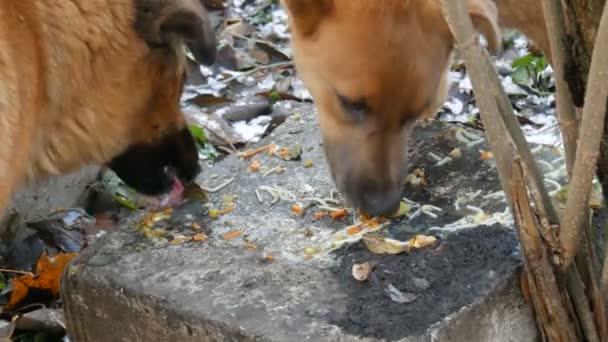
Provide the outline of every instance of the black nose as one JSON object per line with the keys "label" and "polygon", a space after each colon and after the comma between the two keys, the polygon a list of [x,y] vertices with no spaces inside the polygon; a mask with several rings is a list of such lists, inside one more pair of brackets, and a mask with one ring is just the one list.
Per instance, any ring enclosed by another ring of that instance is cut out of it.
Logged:
{"label": "black nose", "polygon": [[395,214],[399,208],[399,204],[401,201],[401,190],[399,187],[385,188],[370,188],[368,184],[364,189],[352,191],[345,191],[346,198],[356,207],[374,216],[391,216]]}

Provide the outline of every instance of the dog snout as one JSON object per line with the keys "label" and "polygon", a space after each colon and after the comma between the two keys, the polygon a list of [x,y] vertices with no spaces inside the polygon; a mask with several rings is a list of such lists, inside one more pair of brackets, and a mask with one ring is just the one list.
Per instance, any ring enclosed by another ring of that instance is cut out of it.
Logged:
{"label": "dog snout", "polygon": [[385,217],[393,215],[399,208],[401,197],[401,189],[397,186],[392,186],[390,187],[374,185],[369,183],[359,184],[354,185],[354,188],[348,189],[345,192],[346,197],[358,207],[368,214],[375,216]]}

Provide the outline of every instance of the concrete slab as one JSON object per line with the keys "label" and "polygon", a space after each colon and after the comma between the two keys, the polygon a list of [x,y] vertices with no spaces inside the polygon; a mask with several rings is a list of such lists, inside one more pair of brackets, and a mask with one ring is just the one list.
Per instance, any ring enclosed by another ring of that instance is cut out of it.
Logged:
{"label": "concrete slab", "polygon": [[[63,277],[62,289],[70,335],[74,341],[511,341],[536,341],[537,333],[531,312],[521,295],[518,278],[521,265],[516,238],[492,160],[483,158],[481,152],[489,148],[480,133],[439,122],[423,123],[417,128],[410,158],[411,169],[424,168],[424,186],[417,185],[413,176],[403,195],[412,201],[411,217],[392,220],[379,226],[357,224],[351,216],[342,219],[314,218],[319,209],[318,199],[327,199],[334,188],[325,161],[315,116],[309,105],[293,105],[293,116],[256,146],[275,144],[285,147],[300,145],[302,152],[300,159],[288,161],[264,153],[245,161],[234,155],[206,170],[198,181],[206,187],[215,187],[232,180],[227,186],[209,194],[208,203],[192,201],[166,215],[142,212],[125,220],[119,229],[85,250]],[[438,241],[429,247],[395,255],[373,255],[361,240],[362,235],[370,232],[404,242],[417,234],[437,237]],[[352,275],[352,264],[368,261],[375,265],[367,281],[356,281]],[[550,161],[557,157],[551,150],[538,148],[535,152]],[[307,209],[304,216],[296,215],[291,209],[295,203]],[[248,169],[253,160],[259,160],[261,169],[255,173]],[[559,181],[561,168],[546,171]],[[442,165],[437,162],[452,153],[454,159]],[[231,204],[233,211],[211,218]],[[283,173],[263,173],[277,167],[285,168]],[[280,199],[273,202],[265,188]]]}

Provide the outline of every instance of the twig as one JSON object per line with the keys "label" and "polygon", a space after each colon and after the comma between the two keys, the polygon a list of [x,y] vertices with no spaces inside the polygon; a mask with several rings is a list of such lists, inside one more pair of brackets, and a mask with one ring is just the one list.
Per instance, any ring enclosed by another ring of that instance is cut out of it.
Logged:
{"label": "twig", "polygon": [[[571,181],[568,188],[569,192],[563,217],[563,226],[560,232],[564,251],[564,264],[562,268],[566,269],[571,265],[578,250],[583,230],[589,216],[589,201],[596,164],[599,156],[599,149],[604,127],[604,123],[608,93],[608,1],[605,5],[604,10],[596,38],[596,43],[593,53],[589,75],[585,100],[580,131],[585,134],[584,139],[579,139],[579,145],[576,151],[576,160],[574,164]],[[605,266],[603,272],[608,272]]]}
{"label": "twig", "polygon": [[578,317],[581,323],[581,326],[587,341],[592,342],[600,342],[598,331],[594,322],[594,318],[588,303],[584,289],[584,285],[575,266],[572,271],[567,274],[567,285]]}
{"label": "twig", "polygon": [[11,273],[23,275],[29,275],[34,276],[34,274],[32,272],[22,271],[7,269],[0,269],[0,272]]}
{"label": "twig", "polygon": [[295,64],[291,61],[287,61],[285,62],[280,62],[272,64],[264,65],[258,65],[251,69],[243,72],[239,72],[239,73],[233,76],[223,80],[221,80],[221,83],[227,84],[241,77],[248,76],[257,72],[275,68],[279,68],[288,66],[292,66]]}
{"label": "twig", "polygon": [[559,119],[559,124],[564,142],[567,172],[569,177],[571,176],[572,168],[574,162],[577,147],[578,131],[578,125],[575,106],[572,97],[565,75],[565,67],[568,54],[563,43],[565,37],[564,22],[564,17],[560,1],[552,0],[542,0],[543,11],[550,44],[551,51],[547,51],[544,53],[550,53],[550,59],[554,74],[556,85],[556,108]]}

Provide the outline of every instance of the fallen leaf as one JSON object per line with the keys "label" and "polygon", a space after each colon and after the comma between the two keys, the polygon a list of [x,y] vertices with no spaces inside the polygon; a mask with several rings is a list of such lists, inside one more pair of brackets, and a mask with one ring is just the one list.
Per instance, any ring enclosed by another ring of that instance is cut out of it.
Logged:
{"label": "fallen leaf", "polygon": [[368,280],[370,274],[374,266],[373,263],[369,262],[363,262],[365,263],[358,264],[354,264],[352,267],[352,277],[359,281],[364,281]]}
{"label": "fallen leaf", "polygon": [[240,236],[244,233],[244,230],[240,230],[233,232],[223,235],[223,239],[226,240],[228,240],[236,238]]}
{"label": "fallen leaf", "polygon": [[13,288],[10,299],[4,309],[13,309],[22,301],[27,297],[30,289],[36,289],[49,291],[55,297],[59,297],[60,287],[60,279],[66,266],[72,259],[78,255],[77,253],[65,253],[59,254],[52,258],[49,258],[45,250],[40,257],[37,264],[35,274],[26,274],[11,280]]}

